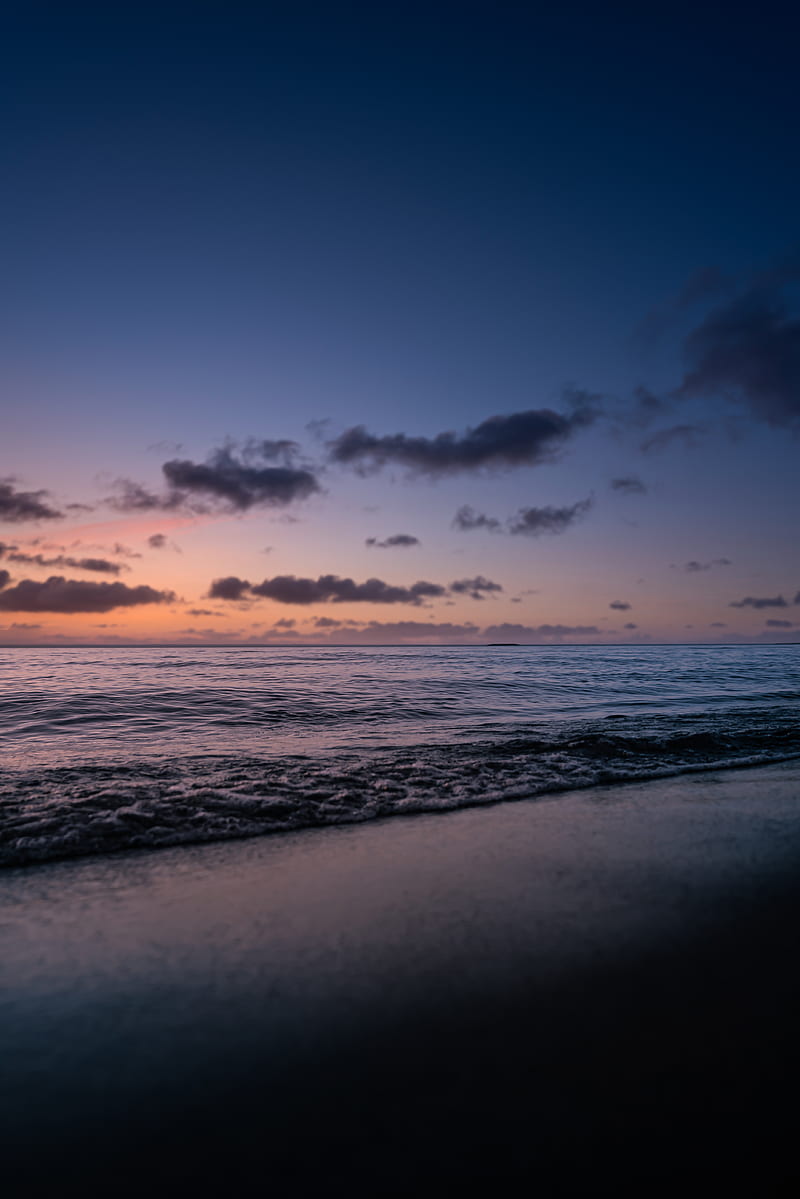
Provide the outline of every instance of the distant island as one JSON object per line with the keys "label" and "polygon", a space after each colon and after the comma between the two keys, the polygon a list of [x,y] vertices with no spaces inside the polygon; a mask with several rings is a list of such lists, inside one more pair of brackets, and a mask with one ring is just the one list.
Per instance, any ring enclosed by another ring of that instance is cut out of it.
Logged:
{"label": "distant island", "polygon": [[518,646],[522,643],[508,642],[495,642],[491,643],[487,643],[488,646]]}

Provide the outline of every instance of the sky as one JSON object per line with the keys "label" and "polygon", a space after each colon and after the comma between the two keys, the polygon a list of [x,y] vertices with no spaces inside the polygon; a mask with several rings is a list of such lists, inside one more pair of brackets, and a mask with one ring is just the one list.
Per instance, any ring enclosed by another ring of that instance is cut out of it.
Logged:
{"label": "sky", "polygon": [[792,5],[685,5],[351,4],[5,4],[0,21],[2,195],[0,317],[0,644],[162,643],[777,642],[800,639],[798,436],[800,432],[800,112]]}

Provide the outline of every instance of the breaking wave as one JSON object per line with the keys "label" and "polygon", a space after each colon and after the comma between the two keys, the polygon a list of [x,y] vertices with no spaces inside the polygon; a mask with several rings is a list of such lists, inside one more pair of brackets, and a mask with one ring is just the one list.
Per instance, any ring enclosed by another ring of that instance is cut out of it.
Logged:
{"label": "breaking wave", "polygon": [[732,709],[709,716],[628,716],[509,728],[502,737],[459,738],[453,742],[270,755],[210,754],[94,762],[0,770],[0,865],[14,866],[85,855],[213,841],[537,797],[566,790],[673,776],[703,770],[750,766],[800,757],[800,728],[794,711]]}

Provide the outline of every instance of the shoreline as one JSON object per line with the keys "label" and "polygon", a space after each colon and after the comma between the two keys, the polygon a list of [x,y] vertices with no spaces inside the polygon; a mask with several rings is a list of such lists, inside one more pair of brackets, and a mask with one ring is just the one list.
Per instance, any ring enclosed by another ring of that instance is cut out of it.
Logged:
{"label": "shoreline", "polygon": [[262,837],[7,869],[0,878],[3,959],[8,977],[0,1038],[7,1079],[0,1116],[10,1146],[6,1169],[14,1195],[44,1193],[61,1179],[88,1195],[159,1180],[203,1187],[268,1182],[275,1169],[305,1195],[336,1185],[351,1193],[426,1193],[478,1177],[496,1182],[543,1181],[548,1195],[599,1183],[653,1188],[665,1169],[689,1169],[692,1153],[715,1187],[751,1169],[773,1186],[800,1174],[790,1150],[794,1112],[777,1098],[800,1064],[800,1037],[794,1027],[800,987],[792,953],[800,904],[800,764],[791,762],[557,794],[536,799]]}

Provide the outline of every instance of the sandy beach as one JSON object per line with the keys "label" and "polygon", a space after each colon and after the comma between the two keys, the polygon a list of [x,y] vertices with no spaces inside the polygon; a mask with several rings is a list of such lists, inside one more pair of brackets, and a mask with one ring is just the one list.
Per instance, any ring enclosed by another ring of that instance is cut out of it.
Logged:
{"label": "sandy beach", "polygon": [[797,944],[800,763],[697,775],[492,807],[6,871],[0,880],[2,956],[3,1168],[8,1194],[211,1193],[454,1193],[472,1179],[504,1191],[521,1182],[546,1195],[594,1190],[651,1193],[669,1181],[689,1193],[718,1193],[746,1176],[765,1194],[788,1193],[800,1174],[792,1144],[797,1114],[792,1097],[799,1065]]}

